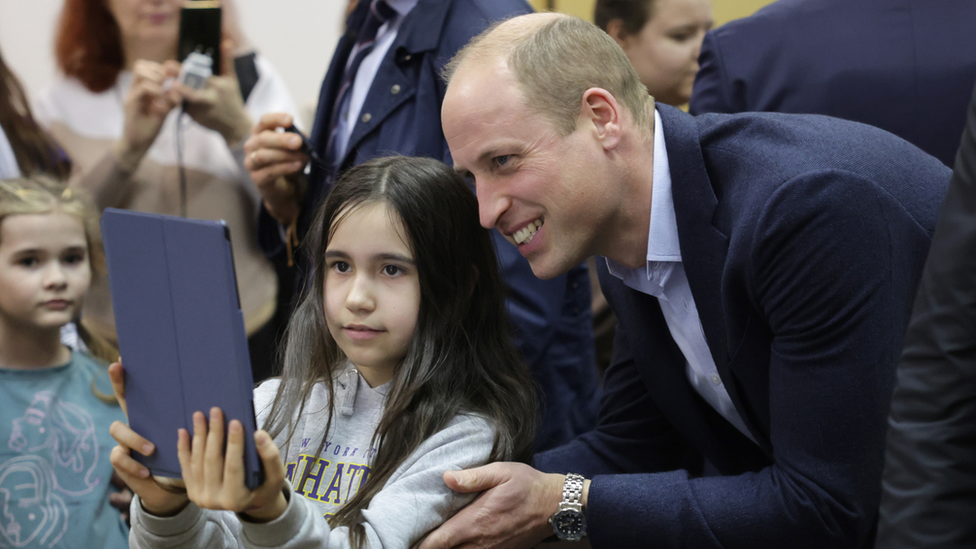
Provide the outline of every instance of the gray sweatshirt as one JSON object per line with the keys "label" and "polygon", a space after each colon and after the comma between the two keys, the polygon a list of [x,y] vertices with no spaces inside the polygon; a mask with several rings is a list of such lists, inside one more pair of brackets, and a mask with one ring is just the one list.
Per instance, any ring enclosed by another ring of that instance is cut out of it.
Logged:
{"label": "gray sweatshirt", "polygon": [[[202,509],[192,503],[174,517],[162,518],[144,512],[137,496],[131,506],[130,546],[134,548],[207,547],[349,548],[348,531],[346,527],[330,529],[326,519],[354,495],[367,477],[377,451],[369,445],[384,407],[388,385],[371,388],[356,370],[350,368],[339,376],[336,387],[337,409],[325,447],[319,455],[314,455],[322,438],[329,408],[328,391],[323,383],[315,386],[306,405],[304,415],[297,420],[297,436],[285,447],[286,432],[275,438],[286,464],[288,507],[283,515],[272,522],[259,524],[243,521],[233,512]],[[493,444],[494,430],[485,418],[461,414],[449,422],[447,427],[427,440],[405,460],[361,514],[370,548],[408,548],[470,501],[474,495],[456,494],[444,484],[442,476],[445,471],[472,467],[486,463]],[[272,379],[259,386],[253,394],[258,426],[262,425],[270,410],[280,380]],[[294,486],[307,468],[308,472],[302,486]]]}

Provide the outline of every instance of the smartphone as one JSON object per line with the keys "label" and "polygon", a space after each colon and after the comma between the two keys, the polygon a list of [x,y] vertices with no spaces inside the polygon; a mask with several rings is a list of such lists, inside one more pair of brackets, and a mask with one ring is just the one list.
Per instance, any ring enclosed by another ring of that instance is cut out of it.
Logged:
{"label": "smartphone", "polygon": [[311,143],[310,139],[295,126],[292,125],[284,129],[283,131],[297,134],[302,140],[301,152],[305,153],[314,162],[322,166],[326,166],[323,160],[319,157]]}
{"label": "smartphone", "polygon": [[178,54],[178,60],[182,63],[190,54],[195,52],[205,54],[211,57],[213,61],[211,68],[214,75],[220,74],[221,69],[222,11],[219,0],[185,0],[182,5],[179,31]]}

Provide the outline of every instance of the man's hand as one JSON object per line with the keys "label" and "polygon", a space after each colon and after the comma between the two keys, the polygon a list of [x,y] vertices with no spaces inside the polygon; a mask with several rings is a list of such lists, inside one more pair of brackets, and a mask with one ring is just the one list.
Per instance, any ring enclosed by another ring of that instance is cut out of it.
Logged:
{"label": "man's hand", "polygon": [[454,472],[449,471],[444,474],[445,483],[453,490],[463,493],[485,491],[470,504],[426,537],[418,549],[446,549],[454,547],[507,548],[532,548],[554,532],[547,521],[557,508],[562,498],[564,475],[542,473],[521,463],[493,463],[482,467]]}
{"label": "man's hand", "polygon": [[302,138],[294,133],[278,131],[293,125],[293,118],[285,113],[269,113],[264,115],[251,131],[251,136],[244,145],[245,155],[245,166],[263,198],[268,212],[282,225],[287,226],[297,219],[307,183],[302,171],[309,158],[301,152]]}

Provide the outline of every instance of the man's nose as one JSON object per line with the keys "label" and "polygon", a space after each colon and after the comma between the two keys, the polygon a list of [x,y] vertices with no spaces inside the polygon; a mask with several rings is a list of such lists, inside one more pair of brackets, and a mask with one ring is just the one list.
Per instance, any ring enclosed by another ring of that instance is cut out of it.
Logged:
{"label": "man's nose", "polygon": [[492,229],[498,226],[499,220],[511,204],[510,200],[495,191],[490,190],[487,185],[476,186],[476,192],[479,208],[479,220],[481,225],[488,229]]}

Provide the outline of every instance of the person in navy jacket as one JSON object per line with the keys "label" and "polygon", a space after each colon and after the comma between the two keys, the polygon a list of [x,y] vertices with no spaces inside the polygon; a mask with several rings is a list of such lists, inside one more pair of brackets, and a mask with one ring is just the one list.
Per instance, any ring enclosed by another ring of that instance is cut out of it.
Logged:
{"label": "person in navy jacket", "polygon": [[533,466],[505,462],[443,475],[446,483],[457,491],[484,491],[479,498],[427,537],[421,549],[458,546],[529,547],[553,534],[571,541],[587,530],[593,547],[720,548],[864,548],[872,545],[880,495],[887,411],[903,335],[950,171],[939,161],[905,141],[874,127],[824,116],[769,113],[693,116],[666,105],[654,105],[620,48],[595,26],[566,15],[538,14],[518,17],[473,40],[448,67],[449,83],[441,115],[456,168],[475,177],[482,226],[496,228],[518,245],[537,277],[556,277],[590,254],[600,254],[600,283],[619,321],[612,363],[606,373],[599,426],[567,445],[535,456]]}
{"label": "person in navy jacket", "polygon": [[952,167],[965,122],[969,93],[976,78],[976,33],[972,32],[972,22],[976,20],[976,4],[970,0],[779,0],[759,10],[754,15],[724,24],[706,35],[699,58],[700,69],[695,80],[689,110],[693,115],[709,112],[730,113],[754,111],[823,114],[874,125],[902,137]]}
{"label": "person in navy jacket", "polygon": [[[270,115],[258,123],[246,148],[246,165],[265,200],[259,219],[260,244],[268,255],[279,260],[291,252],[286,245],[289,224],[299,240],[305,234],[316,207],[326,194],[336,173],[375,157],[393,154],[429,157],[453,164],[441,127],[440,109],[446,86],[440,76],[441,67],[473,36],[495,21],[532,11],[525,0],[387,0],[397,14],[376,36],[375,77],[365,87],[362,105],[348,131],[348,144],[339,158],[330,147],[330,134],[335,123],[331,117],[350,55],[356,51],[357,33],[376,1],[361,0],[348,18],[345,35],[340,40],[321,89],[311,141],[321,162],[312,160],[307,178],[300,175],[309,158],[299,151],[300,137],[274,131],[292,124],[290,116]],[[553,280],[543,281],[532,276],[528,263],[496,232],[494,236],[502,274],[510,290],[508,308],[515,331],[514,339],[527,361],[541,392],[542,416],[537,448],[542,450],[565,442],[595,426],[599,396],[599,384],[590,306],[589,275],[582,265]],[[354,83],[363,78],[371,57],[366,57]],[[382,50],[386,36],[388,50]]]}

